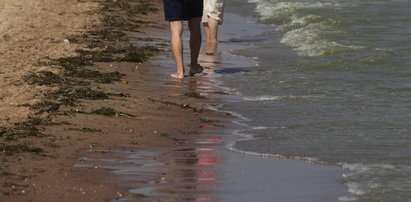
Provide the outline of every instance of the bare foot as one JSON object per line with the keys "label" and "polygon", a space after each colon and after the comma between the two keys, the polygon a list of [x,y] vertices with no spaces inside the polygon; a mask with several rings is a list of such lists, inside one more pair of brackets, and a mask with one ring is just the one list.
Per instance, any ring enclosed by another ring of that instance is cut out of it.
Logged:
{"label": "bare foot", "polygon": [[204,68],[198,64],[194,65],[191,65],[190,70],[190,75],[192,76],[198,73],[199,73],[203,72]]}
{"label": "bare foot", "polygon": [[175,74],[171,74],[170,76],[177,79],[183,79],[184,78],[184,74],[176,73]]}

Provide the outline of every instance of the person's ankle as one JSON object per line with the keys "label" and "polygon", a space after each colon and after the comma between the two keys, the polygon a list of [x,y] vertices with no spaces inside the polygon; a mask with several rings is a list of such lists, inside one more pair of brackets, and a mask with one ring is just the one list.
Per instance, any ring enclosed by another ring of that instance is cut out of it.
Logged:
{"label": "person's ankle", "polygon": [[190,68],[196,68],[200,67],[200,63],[199,65],[198,62],[193,62],[190,64]]}
{"label": "person's ankle", "polygon": [[192,64],[190,67],[190,75],[192,76],[198,73],[199,73],[203,72],[204,68],[199,64],[195,63],[197,64]]}
{"label": "person's ankle", "polygon": [[217,39],[209,39],[211,40],[207,40],[206,43],[211,44],[215,44],[219,42]]}
{"label": "person's ankle", "polygon": [[171,74],[171,77],[179,79],[183,79],[184,77],[184,73],[180,73],[178,72],[174,74]]}

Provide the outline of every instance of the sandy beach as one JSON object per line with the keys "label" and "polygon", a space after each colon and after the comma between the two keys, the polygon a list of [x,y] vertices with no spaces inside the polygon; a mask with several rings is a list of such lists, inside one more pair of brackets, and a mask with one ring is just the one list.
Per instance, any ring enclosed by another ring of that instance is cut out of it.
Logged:
{"label": "sandy beach", "polygon": [[[0,87],[0,192],[0,201],[154,201],[158,200],[177,201],[247,201],[255,199],[262,201],[335,201],[346,192],[344,187],[336,181],[343,171],[331,166],[322,166],[296,161],[248,157],[225,150],[225,144],[235,127],[232,123],[233,115],[208,109],[223,102],[217,97],[223,92],[209,80],[209,76],[191,77],[178,81],[168,76],[174,69],[168,46],[168,27],[163,17],[161,1],[115,1],[99,2],[70,0],[58,2],[48,0],[17,2],[10,0],[0,0],[0,19],[7,19],[0,22]],[[228,25],[222,34],[227,39],[234,36],[242,28]],[[227,21],[237,22],[240,16],[227,15]],[[242,59],[229,61],[231,65],[246,64]],[[233,45],[222,43],[221,51],[232,49]],[[276,174],[270,173],[274,169]]]}
{"label": "sandy beach", "polygon": [[[183,95],[194,91],[184,88],[173,91],[160,86],[148,86],[149,81],[162,76],[149,70],[157,67],[147,63],[135,62],[121,62],[97,63],[89,69],[105,72],[119,71],[126,76],[111,84],[97,83],[91,79],[75,78],[77,82],[94,82],[86,87],[70,83],[37,84],[26,78],[30,75],[42,76],[46,72],[53,76],[58,75],[64,82],[67,74],[63,68],[57,64],[41,63],[46,58],[56,59],[79,56],[78,49],[87,50],[100,49],[92,47],[85,41],[76,42],[75,35],[84,38],[93,34],[87,33],[103,25],[105,16],[98,10],[104,8],[100,3],[85,1],[67,1],[61,2],[45,1],[14,2],[5,0],[0,2],[1,24],[1,74],[1,137],[0,141],[1,151],[1,192],[0,201],[104,201],[129,195],[126,189],[104,178],[110,172],[101,170],[73,168],[73,166],[84,153],[91,149],[112,149],[122,147],[140,148],[175,144],[173,134],[196,130],[202,124],[199,113],[194,113],[195,109],[202,107],[197,98]],[[136,14],[146,27],[138,30],[165,29],[164,24],[156,22],[162,17],[160,0],[152,3],[142,3],[142,9],[150,5],[154,12]],[[78,94],[83,89],[93,89],[86,95],[104,95],[102,99],[95,99],[87,96],[69,104],[62,104],[61,95],[55,99],[50,99],[52,94],[60,90],[74,88]],[[150,41],[139,37],[148,38],[148,34],[141,32],[133,37],[135,41]],[[122,2],[112,1],[107,5],[114,7]],[[103,108],[103,113],[89,113]],[[42,81],[50,77],[40,77]],[[135,23],[133,29],[138,27]]]}
{"label": "sandy beach", "polygon": [[32,114],[27,107],[22,107],[21,104],[34,104],[39,102],[44,98],[44,94],[52,89],[45,86],[28,85],[24,80],[24,77],[34,72],[43,71],[52,71],[59,74],[59,69],[46,66],[36,65],[40,59],[46,57],[55,58],[72,56],[76,55],[75,50],[84,47],[84,44],[70,44],[63,42],[69,36],[86,32],[84,28],[99,24],[98,15],[91,15],[86,13],[97,9],[98,4],[89,2],[79,3],[75,0],[67,1],[63,3],[43,0],[39,1],[29,1],[23,2],[8,0],[1,0],[0,5],[1,14],[0,31],[2,33],[0,39],[0,63],[2,67],[0,74],[1,78],[0,85],[2,89],[0,96],[1,101],[0,108],[1,117],[0,120],[0,126],[10,126],[10,124],[26,119]]}

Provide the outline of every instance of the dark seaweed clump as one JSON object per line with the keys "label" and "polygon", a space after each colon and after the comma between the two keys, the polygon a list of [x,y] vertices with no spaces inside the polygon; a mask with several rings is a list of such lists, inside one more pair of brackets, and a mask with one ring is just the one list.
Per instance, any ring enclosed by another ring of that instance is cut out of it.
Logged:
{"label": "dark seaweed clump", "polygon": [[166,105],[179,107],[183,109],[190,109],[194,112],[198,113],[202,113],[208,111],[207,109],[204,109],[200,107],[194,107],[188,104],[182,104],[174,102],[166,101],[157,100],[150,97],[147,98],[152,102],[158,102],[163,104]]}
{"label": "dark seaweed clump", "polygon": [[6,145],[0,144],[0,153],[4,153],[7,155],[12,155],[16,153],[26,152],[39,153],[44,152],[44,150],[40,148],[36,147],[33,147],[29,146],[26,144],[10,145]]}
{"label": "dark seaweed clump", "polygon": [[[151,57],[156,53],[159,52],[159,49],[153,46],[148,46],[136,47],[129,45],[131,46],[117,48],[113,47],[109,47],[103,50],[99,51],[81,50],[76,51],[81,54],[84,60],[95,62],[135,62],[139,63],[147,61]],[[79,64],[76,66],[84,66]]]}
{"label": "dark seaweed clump", "polygon": [[80,99],[92,100],[96,100],[109,99],[108,94],[101,91],[91,90],[93,89],[86,87],[82,87],[84,88],[62,88],[58,90],[58,91],[51,94],[51,97],[58,100],[61,104],[68,105],[74,105],[77,100]]}
{"label": "dark seaweed clump", "polygon": [[89,128],[70,128],[66,130],[78,131],[88,133],[95,133],[102,132],[102,131],[101,129]]}
{"label": "dark seaweed clump", "polygon": [[191,93],[186,93],[184,94],[185,96],[199,99],[206,99],[206,97],[200,95],[199,93],[195,92],[189,92]]}
{"label": "dark seaweed clump", "polygon": [[37,118],[31,118],[24,122],[15,123],[12,128],[4,130],[1,135],[5,140],[10,141],[17,140],[21,138],[34,137],[40,137],[45,136],[41,131],[40,129],[42,125],[46,125],[47,124],[43,119]]}
{"label": "dark seaweed clump", "polygon": [[118,111],[112,108],[107,107],[103,107],[92,111],[91,114],[95,114],[107,116],[124,117],[134,117],[134,115]]}
{"label": "dark seaweed clump", "polygon": [[26,77],[26,82],[27,80],[29,84],[46,85],[50,86],[62,84],[63,83],[63,79],[59,76],[49,71],[39,71],[41,72],[31,74],[27,76]]}
{"label": "dark seaweed clump", "polygon": [[45,112],[51,113],[59,110],[61,104],[59,103],[54,102],[50,101],[44,101],[33,105],[29,105],[30,109],[33,110],[37,111],[37,114],[41,114]]}

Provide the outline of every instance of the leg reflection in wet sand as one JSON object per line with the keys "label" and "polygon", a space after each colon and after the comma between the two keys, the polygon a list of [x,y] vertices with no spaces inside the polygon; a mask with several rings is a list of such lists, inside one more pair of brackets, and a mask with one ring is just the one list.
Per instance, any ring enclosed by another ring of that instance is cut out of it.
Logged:
{"label": "leg reflection in wet sand", "polygon": [[164,166],[158,169],[161,174],[159,184],[159,188],[154,190],[155,194],[154,195],[158,194],[159,200],[174,201],[215,201],[218,199],[213,194],[215,191],[218,180],[218,174],[214,167],[219,164],[221,159],[216,154],[216,150],[215,145],[219,143],[219,139],[211,138],[204,140],[198,140],[193,143],[198,146],[190,148],[179,148],[164,154],[165,159]]}
{"label": "leg reflection in wet sand", "polygon": [[220,59],[217,51],[218,43],[216,42],[207,42],[204,51],[200,54],[199,61],[198,59],[199,64],[206,68],[213,68],[220,63]]}

